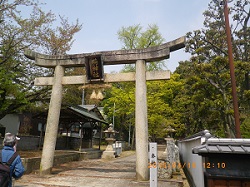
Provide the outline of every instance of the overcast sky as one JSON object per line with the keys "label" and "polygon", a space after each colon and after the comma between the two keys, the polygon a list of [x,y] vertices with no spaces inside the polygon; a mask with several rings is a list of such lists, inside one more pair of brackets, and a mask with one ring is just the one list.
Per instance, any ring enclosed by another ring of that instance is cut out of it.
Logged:
{"label": "overcast sky", "polygon": [[[200,29],[203,25],[204,18],[202,13],[207,9],[210,0],[73,0],[69,1],[55,0],[41,0],[47,4],[42,7],[46,10],[50,10],[57,15],[63,15],[73,22],[77,19],[83,24],[82,30],[75,35],[75,41],[69,54],[114,50],[118,50],[122,48],[122,44],[118,39],[117,33],[121,28],[140,24],[145,30],[149,24],[156,24],[159,28],[160,32],[167,42],[183,36],[188,32],[196,29]],[[190,55],[184,52],[184,48],[170,54],[170,59],[167,60],[167,68],[173,72],[178,65],[179,60],[180,61],[189,59]],[[104,72],[119,72],[122,66],[105,66]]]}

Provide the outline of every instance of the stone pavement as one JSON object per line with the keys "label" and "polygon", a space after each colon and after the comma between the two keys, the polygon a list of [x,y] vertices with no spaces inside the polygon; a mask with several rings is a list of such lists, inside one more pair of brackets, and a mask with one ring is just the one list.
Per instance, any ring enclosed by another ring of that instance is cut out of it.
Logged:
{"label": "stone pavement", "polygon": [[[14,187],[67,187],[130,187],[150,187],[149,182],[140,182],[136,181],[135,174],[135,164],[136,158],[134,153],[123,157],[119,157],[113,160],[93,159],[80,161],[63,164],[57,167],[53,168],[51,175],[40,177],[39,174],[33,173],[25,175],[20,179],[14,182]],[[183,187],[183,181],[181,175],[175,179],[161,180],[158,181],[158,187]]]}

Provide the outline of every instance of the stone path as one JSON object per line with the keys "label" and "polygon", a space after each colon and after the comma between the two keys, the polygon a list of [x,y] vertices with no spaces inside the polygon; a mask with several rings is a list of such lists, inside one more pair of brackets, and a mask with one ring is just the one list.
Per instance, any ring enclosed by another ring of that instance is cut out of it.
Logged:
{"label": "stone path", "polygon": [[[129,187],[150,187],[149,182],[140,182],[136,181],[135,174],[135,163],[136,159],[135,154],[124,157],[118,158],[111,161],[100,159],[96,159],[86,160],[64,164],[57,167],[53,168],[52,174],[44,177],[40,177],[39,174],[34,173],[25,175],[20,179],[14,182],[14,187],[67,187]],[[176,179],[166,180],[162,180],[158,181],[158,187],[164,186],[171,187],[182,187],[183,185],[182,177],[180,176]]]}

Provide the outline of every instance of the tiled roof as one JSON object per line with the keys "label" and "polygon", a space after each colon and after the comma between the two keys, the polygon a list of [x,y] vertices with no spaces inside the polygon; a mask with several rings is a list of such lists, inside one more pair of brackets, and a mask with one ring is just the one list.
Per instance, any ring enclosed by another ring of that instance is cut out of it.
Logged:
{"label": "tiled roof", "polygon": [[206,140],[203,145],[197,146],[192,149],[192,152],[195,154],[200,154],[217,153],[244,154],[250,154],[250,139],[236,139],[218,138],[213,138],[211,137]]}
{"label": "tiled roof", "polygon": [[98,106],[95,105],[79,105],[79,106],[88,110],[88,111],[92,110]]}
{"label": "tiled roof", "polygon": [[71,106],[69,107],[68,108],[68,109],[76,113],[89,119],[96,122],[99,122],[107,124],[109,123],[101,119],[96,116],[93,115],[87,111],[88,110],[80,106]]}
{"label": "tiled roof", "polygon": [[187,141],[191,141],[195,139],[201,139],[199,138],[203,137],[208,133],[211,135],[208,130],[204,130],[202,131],[197,133],[191,136],[185,138],[179,141],[182,142]]}

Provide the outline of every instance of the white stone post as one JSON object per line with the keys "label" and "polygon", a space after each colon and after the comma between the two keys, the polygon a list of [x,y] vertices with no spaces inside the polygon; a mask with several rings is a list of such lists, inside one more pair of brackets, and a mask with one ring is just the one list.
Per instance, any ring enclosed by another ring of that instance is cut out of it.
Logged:
{"label": "white stone post", "polygon": [[146,91],[147,93],[146,84],[146,62],[143,60],[137,60],[136,63],[136,98],[135,115],[136,121],[135,125],[136,129],[136,176],[137,180],[142,181],[149,180],[148,156],[148,131],[147,110],[147,100]]}
{"label": "white stone post", "polygon": [[51,98],[49,108],[47,120],[45,136],[42,155],[40,167],[40,175],[43,175],[50,174],[53,166],[55,148],[56,144],[58,129],[60,114],[62,98],[62,78],[64,75],[64,69],[62,66],[58,65],[55,68],[54,78],[53,83]]}

